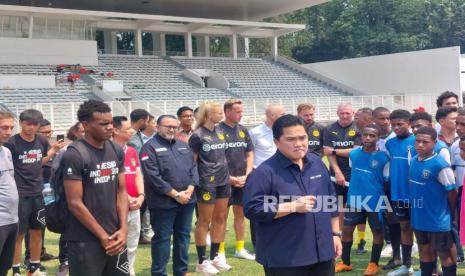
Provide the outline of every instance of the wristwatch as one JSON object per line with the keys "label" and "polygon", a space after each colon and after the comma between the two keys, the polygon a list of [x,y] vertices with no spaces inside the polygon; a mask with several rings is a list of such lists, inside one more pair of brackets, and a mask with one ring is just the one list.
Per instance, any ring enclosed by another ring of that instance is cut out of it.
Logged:
{"label": "wristwatch", "polygon": [[342,234],[339,232],[334,232],[332,233],[333,237],[335,236],[341,238],[342,238]]}
{"label": "wristwatch", "polygon": [[141,196],[143,196],[145,199],[146,195],[145,193],[140,193],[139,192],[138,197]]}
{"label": "wristwatch", "polygon": [[180,194],[178,191],[177,194],[175,196],[175,200],[178,200],[180,198]]}
{"label": "wristwatch", "polygon": [[335,156],[336,156],[336,149],[333,149],[332,151],[332,155]]}

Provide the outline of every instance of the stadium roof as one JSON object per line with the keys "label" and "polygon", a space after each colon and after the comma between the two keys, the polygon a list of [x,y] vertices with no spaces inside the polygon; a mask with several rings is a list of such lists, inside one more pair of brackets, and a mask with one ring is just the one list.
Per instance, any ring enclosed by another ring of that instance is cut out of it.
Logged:
{"label": "stadium roof", "polygon": [[287,1],[279,0],[78,0],[3,0],[1,4],[42,7],[51,7],[55,8],[116,12],[159,15],[204,18],[257,21],[269,17],[283,14],[330,1],[328,0],[291,0]]}
{"label": "stadium roof", "polygon": [[234,34],[246,37],[257,37],[261,38],[270,37],[276,37],[304,29],[306,25],[296,24],[290,24],[258,22],[216,19],[197,18],[155,15],[109,12],[65,9],[36,7],[12,5],[0,5],[0,15],[44,17],[61,19],[86,21],[93,29],[124,30],[141,30],[147,32],[178,33],[207,34],[208,35],[229,36]]}

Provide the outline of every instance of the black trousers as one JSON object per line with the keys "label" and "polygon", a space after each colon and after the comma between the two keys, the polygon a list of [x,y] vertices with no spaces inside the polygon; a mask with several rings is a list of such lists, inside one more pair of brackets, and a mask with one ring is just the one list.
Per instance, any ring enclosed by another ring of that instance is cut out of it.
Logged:
{"label": "black trousers", "polygon": [[13,259],[15,250],[15,245],[18,232],[18,222],[13,224],[6,225],[4,226],[0,226],[0,276],[6,276],[13,263]]}
{"label": "black trousers", "polygon": [[312,265],[299,267],[290,267],[276,268],[264,267],[265,275],[268,276],[331,276],[335,275],[335,269],[333,260],[328,261],[317,263]]}
{"label": "black trousers", "polygon": [[127,249],[115,256],[109,256],[98,242],[68,242],[68,250],[69,276],[129,276],[129,271],[127,253]]}

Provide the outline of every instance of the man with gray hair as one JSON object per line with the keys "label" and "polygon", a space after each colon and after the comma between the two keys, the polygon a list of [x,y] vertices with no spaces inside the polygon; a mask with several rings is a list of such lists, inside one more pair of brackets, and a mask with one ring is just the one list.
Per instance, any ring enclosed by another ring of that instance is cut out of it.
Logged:
{"label": "man with gray hair", "polygon": [[[330,171],[331,179],[334,183],[337,195],[343,197],[343,203],[345,204],[347,200],[348,184],[350,180],[351,173],[351,169],[349,165],[349,160],[348,156],[353,147],[360,144],[360,135],[353,120],[354,115],[353,106],[349,103],[340,103],[337,110],[338,120],[327,127],[324,133],[324,148],[323,146],[324,153],[328,158],[330,165]],[[340,213],[340,225],[342,228],[343,213]]]}
{"label": "man with gray hair", "polygon": [[6,275],[12,264],[15,251],[15,246],[18,229],[18,206],[19,198],[15,180],[14,177],[14,170],[11,152],[9,149],[3,146],[10,138],[14,127],[14,117],[12,113],[0,111],[0,261],[0,275]]}

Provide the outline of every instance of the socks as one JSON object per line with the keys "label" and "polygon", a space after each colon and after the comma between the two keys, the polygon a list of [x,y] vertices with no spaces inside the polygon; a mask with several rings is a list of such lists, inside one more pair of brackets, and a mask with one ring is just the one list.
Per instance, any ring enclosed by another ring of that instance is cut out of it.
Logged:
{"label": "socks", "polygon": [[400,224],[396,223],[398,224],[389,224],[390,234],[391,244],[393,251],[393,255],[394,259],[401,259],[400,252],[401,235]]}
{"label": "socks", "polygon": [[16,273],[20,274],[20,265],[22,264],[16,264],[12,266],[13,272],[13,274]]}
{"label": "socks", "polygon": [[458,274],[456,274],[457,272],[457,265],[453,265],[446,267],[442,266],[443,274],[443,276],[454,276]]}
{"label": "socks", "polygon": [[343,262],[345,265],[349,265],[351,264],[350,260],[350,256],[351,250],[353,243],[353,241],[348,241],[344,242],[343,240],[342,244],[343,248],[342,249],[342,254],[341,258]]}
{"label": "socks", "polygon": [[357,244],[358,244],[362,241],[360,240],[364,240],[365,236],[365,231],[363,231],[357,230]]}
{"label": "socks", "polygon": [[433,271],[435,267],[435,262],[426,262],[420,261],[421,276],[422,275],[432,275]]}
{"label": "socks", "polygon": [[38,269],[40,269],[40,261],[31,261],[29,265],[29,272],[33,273],[34,272]]}
{"label": "socks", "polygon": [[405,265],[408,269],[411,265],[411,257],[412,245],[407,245],[403,244],[401,245],[402,253],[402,261],[403,265]]}
{"label": "socks", "polygon": [[197,251],[198,259],[199,264],[203,263],[203,261],[207,259],[206,256],[206,246],[196,246]]}
{"label": "socks", "polygon": [[371,258],[370,262],[372,262],[378,265],[380,259],[381,253],[383,246],[383,244],[373,244],[372,247]]}
{"label": "socks", "polygon": [[237,241],[236,242],[236,252],[240,252],[240,251],[244,250],[244,240],[239,240]]}
{"label": "socks", "polygon": [[219,247],[218,254],[223,254],[224,256],[225,252],[225,244],[226,243],[222,242],[220,244],[219,242]]}
{"label": "socks", "polygon": [[213,260],[218,254],[220,243],[211,243],[210,252],[210,260]]}

